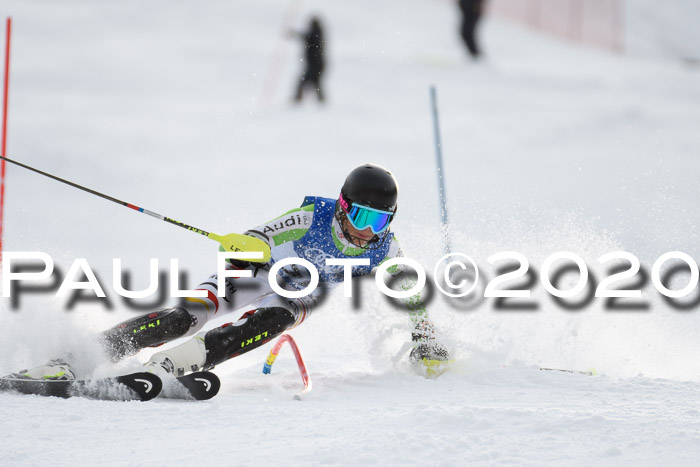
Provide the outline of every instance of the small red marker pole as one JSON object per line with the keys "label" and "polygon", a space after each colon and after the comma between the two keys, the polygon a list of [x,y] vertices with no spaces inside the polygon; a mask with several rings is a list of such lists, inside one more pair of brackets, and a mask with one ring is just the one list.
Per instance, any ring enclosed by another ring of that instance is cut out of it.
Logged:
{"label": "small red marker pole", "polygon": [[[9,76],[10,43],[11,33],[11,19],[9,16],[6,21],[6,43],[4,69],[4,83],[3,106],[2,133],[2,145],[1,152],[3,157],[6,157],[7,126],[8,100]],[[5,183],[6,164],[4,158],[0,165],[0,264],[2,261],[2,239],[4,220]]]}

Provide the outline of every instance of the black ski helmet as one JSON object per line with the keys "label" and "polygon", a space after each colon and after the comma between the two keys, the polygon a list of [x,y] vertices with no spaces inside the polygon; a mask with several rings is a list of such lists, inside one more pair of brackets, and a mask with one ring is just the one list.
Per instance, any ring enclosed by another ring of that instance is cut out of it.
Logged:
{"label": "black ski helmet", "polygon": [[354,203],[376,209],[395,213],[397,209],[398,189],[398,184],[392,173],[385,168],[374,164],[364,164],[352,170],[347,177],[341,190],[341,195],[343,199],[347,204],[346,209]]}

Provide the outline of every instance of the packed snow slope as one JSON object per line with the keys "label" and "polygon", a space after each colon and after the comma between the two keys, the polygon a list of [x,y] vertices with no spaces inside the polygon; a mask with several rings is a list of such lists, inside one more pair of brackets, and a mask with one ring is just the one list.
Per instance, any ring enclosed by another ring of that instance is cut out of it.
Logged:
{"label": "packed snow slope", "polygon": [[[610,272],[597,258],[620,249],[637,255],[645,272],[666,251],[683,251],[698,261],[700,84],[697,71],[686,63],[657,56],[615,55],[556,41],[508,23],[488,20],[482,29],[486,59],[476,64],[468,60],[458,37],[456,5],[438,0],[180,2],[5,1],[0,12],[13,17],[13,32],[8,157],[205,230],[221,233],[241,232],[299,205],[305,195],[336,196],[347,172],[365,161],[390,167],[400,182],[400,206],[393,228],[409,257],[418,260],[430,274],[443,253],[428,86],[437,85],[452,249],[474,257],[486,281],[496,275],[486,258],[499,251],[519,251],[537,272],[551,253],[571,250],[587,262],[593,286]],[[158,400],[143,404],[49,399],[0,393],[2,465],[107,465],[402,464],[696,465],[700,459],[700,352],[697,289],[674,308],[648,282],[626,286],[643,290],[635,309],[606,309],[607,300],[575,297],[565,309],[535,280],[526,310],[498,310],[494,300],[448,299],[432,286],[427,296],[429,313],[455,360],[451,371],[432,381],[416,374],[406,361],[411,321],[368,280],[360,281],[351,300],[337,291],[294,334],[308,365],[315,388],[301,403],[291,397],[301,386],[292,356],[283,352],[269,377],[260,371],[268,349],[261,348],[216,368],[224,384],[220,395],[206,404]],[[76,258],[84,258],[96,273],[110,300],[70,302],[51,293],[19,293],[19,305],[4,297],[0,314],[0,373],[7,373],[71,351],[80,370],[103,375],[138,367],[149,351],[115,367],[102,360],[90,336],[134,314],[112,288],[112,258],[121,258],[135,289],[147,287],[149,258],[157,258],[162,270],[176,257],[190,288],[216,270],[217,245],[210,240],[11,165],[7,168],[3,250],[48,252],[64,276]],[[322,15],[328,38],[327,104],[291,105],[292,90],[301,68],[299,43],[287,38],[287,29],[302,29],[312,13]],[[540,366],[576,370],[596,369],[598,377],[539,370]],[[695,16],[677,14],[679,30],[688,29]],[[689,281],[683,270],[672,281],[676,290]],[[209,323],[214,327],[238,316],[230,313]],[[663,48],[649,34],[649,51]],[[649,10],[635,13],[637,18],[654,18]],[[576,273],[559,284],[576,283]]]}

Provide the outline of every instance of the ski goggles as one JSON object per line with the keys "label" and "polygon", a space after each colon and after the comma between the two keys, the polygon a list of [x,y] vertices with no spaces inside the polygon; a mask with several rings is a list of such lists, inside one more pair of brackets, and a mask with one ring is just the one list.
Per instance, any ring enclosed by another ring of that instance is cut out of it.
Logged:
{"label": "ski goggles", "polygon": [[352,203],[352,207],[347,208],[347,203],[341,201],[341,204],[348,220],[354,228],[361,231],[369,227],[374,234],[379,234],[388,228],[393,216],[394,212],[380,210]]}

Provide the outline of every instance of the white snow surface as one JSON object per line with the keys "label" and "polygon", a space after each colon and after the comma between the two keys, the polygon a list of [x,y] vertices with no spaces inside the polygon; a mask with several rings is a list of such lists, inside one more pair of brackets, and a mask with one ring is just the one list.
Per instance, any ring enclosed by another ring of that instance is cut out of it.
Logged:
{"label": "white snow surface", "polygon": [[[408,255],[431,271],[442,254],[428,85],[437,85],[453,250],[471,255],[489,279],[495,275],[486,258],[499,251],[520,251],[537,271],[549,254],[566,249],[582,256],[598,280],[608,274],[596,260],[605,253],[624,249],[637,255],[647,272],[662,253],[678,250],[699,260],[700,79],[696,67],[657,53],[665,47],[651,35],[636,34],[636,50],[654,50],[650,56],[612,54],[567,43],[489,18],[482,29],[486,60],[470,63],[457,36],[456,5],[438,0],[326,1],[32,1],[4,0],[1,12],[13,18],[8,157],[211,232],[241,232],[297,206],[306,194],[335,197],[347,171],[366,161],[390,167],[400,182],[400,208],[392,227]],[[3,465],[363,465],[367,464],[696,465],[700,462],[700,349],[697,305],[683,312],[672,307],[648,283],[641,289],[647,311],[608,311],[600,298],[573,312],[557,305],[538,282],[531,289],[538,311],[496,311],[492,299],[474,305],[431,293],[427,309],[456,362],[437,380],[422,378],[407,362],[410,320],[365,279],[352,300],[337,291],[293,334],[307,363],[315,389],[300,402],[291,397],[302,387],[291,352],[284,348],[269,377],[260,372],[269,347],[260,348],[217,367],[223,390],[213,401],[198,403],[167,400],[122,403],[0,394],[0,460]],[[11,372],[69,351],[79,359],[78,370],[105,375],[138,368],[150,352],[113,366],[102,360],[89,336],[135,314],[125,306],[112,287],[112,258],[119,258],[134,277],[134,288],[147,286],[149,258],[157,258],[162,270],[176,257],[191,286],[216,270],[216,243],[14,166],[7,165],[3,250],[47,252],[65,275],[75,258],[85,258],[97,275],[112,305],[83,301],[67,312],[67,298],[22,293],[18,310],[4,297],[0,314],[0,374]],[[329,44],[328,104],[291,105],[290,99],[299,68],[300,46],[283,35],[288,28],[303,28],[311,13],[322,15]],[[679,31],[694,31],[693,2],[677,2],[671,16]],[[635,3],[636,33],[655,17],[652,1]],[[598,376],[539,370],[540,366],[576,370],[596,369]],[[208,324],[214,327],[237,317],[231,313]]]}

